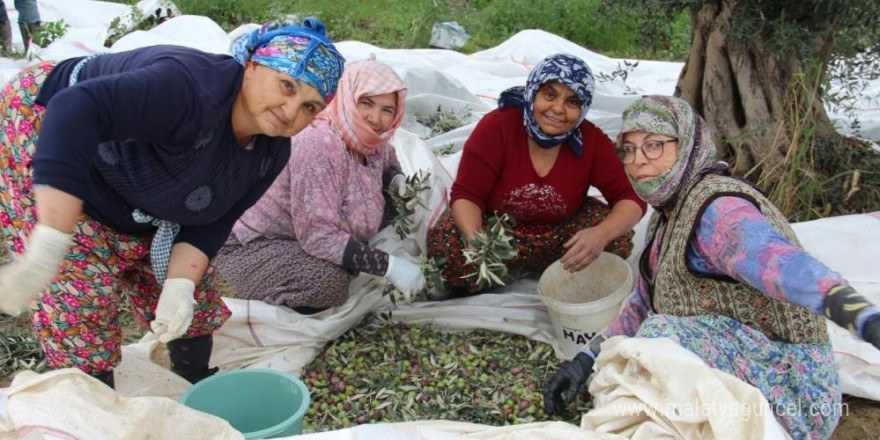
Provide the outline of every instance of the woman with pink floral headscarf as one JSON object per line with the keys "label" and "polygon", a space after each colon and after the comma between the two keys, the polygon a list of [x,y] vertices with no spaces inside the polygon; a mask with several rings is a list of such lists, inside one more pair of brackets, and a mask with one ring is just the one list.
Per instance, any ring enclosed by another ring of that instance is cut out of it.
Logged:
{"label": "woman with pink floral headscarf", "polygon": [[291,157],[286,167],[261,200],[241,217],[217,259],[218,268],[241,297],[291,307],[302,313],[311,313],[344,303],[348,297],[351,276],[364,272],[384,277],[405,294],[422,290],[425,280],[420,268],[409,261],[369,247],[366,243],[381,227],[385,210],[383,189],[391,187],[400,192],[405,180],[394,150],[388,142],[401,123],[404,113],[406,86],[391,68],[375,60],[364,60],[347,64],[335,98],[310,126],[293,138]]}

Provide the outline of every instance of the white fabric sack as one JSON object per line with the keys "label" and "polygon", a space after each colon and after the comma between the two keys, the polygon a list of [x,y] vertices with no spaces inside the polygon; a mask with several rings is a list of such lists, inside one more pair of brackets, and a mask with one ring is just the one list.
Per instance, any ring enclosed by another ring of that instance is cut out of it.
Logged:
{"label": "white fabric sack", "polygon": [[286,440],[373,440],[377,439],[390,440],[624,440],[620,436],[587,431],[565,422],[542,422],[498,427],[469,423],[439,420],[413,422],[370,424],[334,431],[287,437]]}
{"label": "white fabric sack", "polygon": [[[847,279],[856,290],[874,303],[880,305],[880,212],[833,217],[806,222],[795,223],[791,225],[805,249],[815,257]],[[831,321],[827,321],[829,334],[832,344],[844,394],[880,401],[880,351]]]}
{"label": "white fabric sack", "polygon": [[62,369],[42,374],[25,371],[16,376],[10,388],[2,392],[7,399],[5,412],[0,412],[0,438],[43,438],[47,440],[114,440],[183,439],[206,440],[240,440],[244,437],[224,420],[189,408],[174,400],[162,397],[124,397],[97,380],[76,369]]}
{"label": "white fabric sack", "polygon": [[790,438],[775,419],[768,402],[759,390],[731,375],[710,367],[699,357],[667,338],[648,339],[617,336],[605,341],[596,363],[596,372],[588,388],[593,398],[594,408],[582,417],[581,428],[619,434],[631,439],[650,440],[659,438],[680,439],[785,439]]}

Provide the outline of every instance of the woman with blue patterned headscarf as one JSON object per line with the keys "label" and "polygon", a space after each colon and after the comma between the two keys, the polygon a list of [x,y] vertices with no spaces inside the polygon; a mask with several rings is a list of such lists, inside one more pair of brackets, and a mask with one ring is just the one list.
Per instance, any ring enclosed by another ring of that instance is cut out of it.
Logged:
{"label": "woman with blue patterned headscarf", "polygon": [[325,35],[324,25],[314,18],[291,24],[270,23],[237,40],[229,57],[178,46],[153,46],[120,53],[39,63],[23,70],[0,92],[0,148],[4,177],[0,184],[0,228],[13,261],[0,267],[0,311],[8,314],[28,310],[51,368],[75,367],[113,386],[113,368],[120,360],[121,337],[117,301],[129,298],[137,316],[170,351],[172,370],[193,383],[213,373],[208,367],[213,333],[231,315],[215,286],[210,262],[224,242],[237,218],[260,198],[286,164],[290,153],[290,137],[308,125],[333,97],[345,61]]}
{"label": "woman with blue patterned headscarf", "polygon": [[[643,214],[646,206],[633,190],[615,153],[614,144],[600,129],[585,119],[593,98],[594,79],[590,68],[578,57],[558,53],[542,60],[529,74],[525,87],[514,87],[503,92],[499,99],[499,107],[482,118],[466,142],[451,194],[451,211],[428,232],[428,254],[445,258],[442,276],[455,293],[476,293],[487,286],[477,284],[478,277],[470,276],[478,269],[465,259],[462,250],[486,224],[487,216],[506,214],[514,220],[512,243],[519,254],[507,263],[508,270],[540,272],[558,258],[568,271],[577,271],[587,266],[605,250],[627,258],[632,249],[632,229]],[[599,188],[608,205],[586,194],[591,185]]]}

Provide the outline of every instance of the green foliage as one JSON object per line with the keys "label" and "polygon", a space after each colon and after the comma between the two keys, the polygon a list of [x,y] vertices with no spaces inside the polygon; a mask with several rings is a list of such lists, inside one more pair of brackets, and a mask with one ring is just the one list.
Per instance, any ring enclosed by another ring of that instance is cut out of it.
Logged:
{"label": "green foliage", "polygon": [[[771,165],[767,157],[761,165],[771,167],[771,172],[763,174],[779,179],[768,190],[768,197],[791,222],[807,221],[825,217],[880,210],[880,154],[865,143],[857,140],[819,134],[815,128],[814,116],[810,110],[814,104],[812,100],[820,83],[820,67],[814,64],[812,68],[798,74],[786,97],[787,109],[786,118],[779,126],[778,130],[786,132],[792,141],[783,147],[783,159]],[[767,187],[763,179],[757,182],[759,187]]]}
{"label": "green foliage", "polygon": [[16,317],[0,314],[0,363],[0,379],[11,377],[17,372],[23,369],[28,369],[38,372],[42,372],[48,369],[47,363],[33,331],[29,324],[28,318],[26,314]]}
{"label": "green foliage", "polygon": [[464,121],[468,119],[471,115],[470,110],[466,108],[459,113],[448,109],[444,109],[439,105],[436,112],[428,115],[417,113],[416,118],[417,122],[430,128],[430,133],[428,137],[433,137],[460,127],[464,125]]}
{"label": "green foliage", "polygon": [[209,17],[228,32],[244,23],[261,23],[273,18],[278,18],[291,11],[287,10],[300,2],[285,2],[274,0],[176,0],[175,3],[183,14],[201,15]]}
{"label": "green foliage", "polygon": [[[682,25],[669,28],[669,24],[681,20],[683,12],[696,11],[705,5],[714,5],[728,8],[731,15],[729,26],[725,30],[725,36],[731,44],[763,44],[765,49],[796,53],[801,60],[836,61],[846,65],[838,74],[854,70],[874,72],[880,71],[880,0],[852,1],[848,0],[651,0],[602,0],[610,8],[627,11],[632,17],[641,22],[640,41],[644,42],[659,41],[665,43]],[[858,54],[868,55],[861,57],[854,57]]]}
{"label": "green foliage", "polygon": [[45,47],[64,35],[70,27],[63,19],[58,21],[54,21],[44,22],[40,27],[36,28],[33,38],[33,42],[40,47]]}
{"label": "green foliage", "polygon": [[121,17],[118,17],[112,20],[109,26],[108,35],[104,43],[105,47],[110,47],[117,41],[124,36],[132,32],[140,30],[148,30],[160,24],[161,18],[157,15],[148,15],[143,12],[136,6],[132,5],[129,13]]}
{"label": "green foliage", "polygon": [[427,209],[422,194],[430,189],[430,172],[420,168],[417,173],[406,177],[405,180],[405,192],[402,196],[397,192],[397,188],[390,188],[385,190],[388,195],[397,215],[391,220],[395,231],[402,240],[412,234],[411,227],[412,229],[416,207],[420,206]]}
{"label": "green foliage", "polygon": [[[616,57],[682,60],[689,46],[690,24],[685,13],[668,23],[665,31],[668,36],[661,42],[639,40],[641,21],[631,10],[608,10],[601,0],[571,0],[564,2],[553,0],[380,0],[367,2],[359,0],[299,0],[291,2],[276,0],[176,0],[176,4],[183,14],[206,15],[228,31],[246,23],[260,23],[290,14],[318,16],[326,25],[329,35],[334,41],[359,40],[385,48],[423,48],[429,46],[433,24],[438,21],[456,21],[469,32],[470,38],[461,51],[469,53],[496,46],[517,32],[528,29],[541,29],[561,36],[589,49]],[[123,3],[133,3],[129,0],[116,0]]]}
{"label": "green foliage", "polygon": [[480,289],[505,285],[504,279],[507,278],[509,272],[506,263],[513,259],[517,254],[517,250],[511,242],[513,238],[512,220],[506,213],[500,215],[496,213],[488,217],[486,230],[476,232],[473,239],[469,241],[469,247],[462,250],[466,259],[466,263],[474,268],[473,272],[461,278],[476,278],[476,286]]}
{"label": "green foliage", "polygon": [[487,2],[485,7],[478,13],[477,19],[463,24],[467,29],[472,30],[474,44],[479,47],[489,47],[505,40],[515,33],[527,29],[539,29],[556,34],[588,48],[599,50],[612,56],[626,53],[634,49],[636,22],[627,14],[611,16],[602,13],[600,1],[594,0],[571,0],[563,2],[550,0],[508,0]]}

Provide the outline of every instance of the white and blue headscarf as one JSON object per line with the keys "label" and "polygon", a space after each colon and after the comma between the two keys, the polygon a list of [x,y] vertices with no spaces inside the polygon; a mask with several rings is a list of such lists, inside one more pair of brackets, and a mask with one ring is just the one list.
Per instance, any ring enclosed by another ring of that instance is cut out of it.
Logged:
{"label": "white and blue headscarf", "polygon": [[[542,148],[550,148],[567,141],[576,156],[581,157],[583,153],[583,136],[580,129],[580,125],[585,118],[591,104],[595,87],[595,81],[591,70],[584,61],[574,56],[563,54],[555,54],[547,57],[535,66],[529,75],[525,87],[520,86],[511,88],[504,91],[499,98],[498,104],[499,108],[512,107],[518,107],[523,109],[524,123],[526,129],[531,138]],[[569,132],[557,135],[549,135],[542,131],[534,116],[534,101],[540,87],[549,82],[558,82],[572,89],[581,102],[581,112],[575,128]]]}
{"label": "white and blue headscarf", "polygon": [[300,22],[289,23],[271,22],[265,24],[258,29],[241,37],[233,44],[232,55],[241,64],[245,66],[248,60],[288,75],[317,89],[326,104],[333,100],[343,69],[345,60],[326,35],[325,25],[315,17],[309,17]]}

